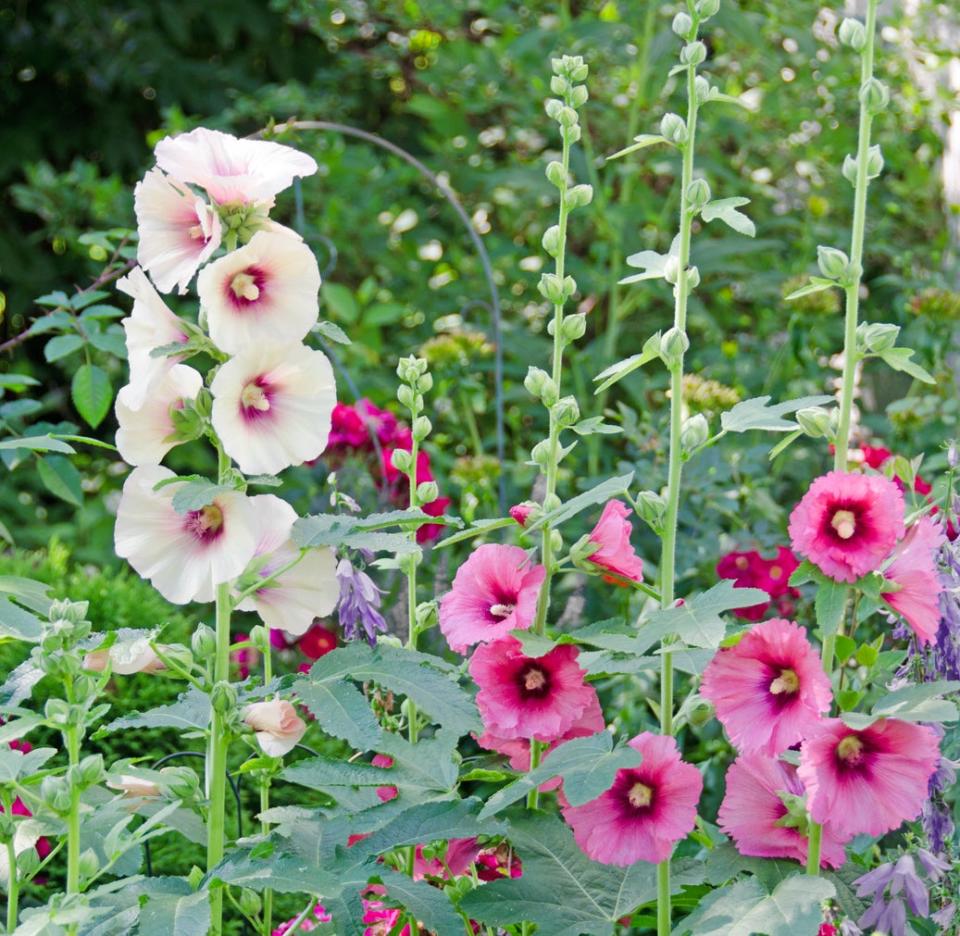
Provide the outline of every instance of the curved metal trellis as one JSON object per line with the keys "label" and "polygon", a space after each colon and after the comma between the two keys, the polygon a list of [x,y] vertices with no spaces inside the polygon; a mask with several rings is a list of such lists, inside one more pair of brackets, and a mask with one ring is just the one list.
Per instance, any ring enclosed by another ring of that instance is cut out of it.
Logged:
{"label": "curved metal trellis", "polygon": [[[506,510],[506,480],[504,472],[505,446],[503,378],[503,356],[500,300],[489,255],[482,240],[454,191],[422,162],[402,147],[376,134],[348,125],[335,122],[306,120],[302,121],[293,120],[275,127],[273,132],[280,133],[286,130],[314,130],[334,132],[370,143],[398,157],[413,167],[432,184],[453,209],[466,229],[479,257],[490,296],[491,329],[494,345],[495,408],[497,457],[500,464],[498,483],[499,508],[503,515]],[[296,225],[302,228],[304,221],[302,192],[298,180],[295,186]],[[336,248],[331,251],[331,265],[336,263]],[[253,136],[263,136],[261,132]]]}

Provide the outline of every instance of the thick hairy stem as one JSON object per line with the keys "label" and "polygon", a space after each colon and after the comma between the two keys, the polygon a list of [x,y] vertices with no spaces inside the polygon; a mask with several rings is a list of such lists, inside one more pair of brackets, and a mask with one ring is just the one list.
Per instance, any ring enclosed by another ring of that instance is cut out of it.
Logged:
{"label": "thick hairy stem", "polygon": [[[268,888],[263,891],[262,904],[262,928],[263,936],[272,936],[273,890]],[[271,780],[269,774],[265,774],[261,779],[260,790],[260,810],[262,816],[270,807],[270,794]],[[268,639],[263,658],[263,677],[265,686],[272,682],[272,648]],[[270,823],[261,820],[261,831],[265,836],[270,832]]]}
{"label": "thick hairy stem", "polygon": [[[418,638],[417,623],[417,577],[418,563],[415,556],[411,556],[408,561],[407,572],[408,637],[406,647],[416,651]],[[419,451],[419,442],[414,436],[411,448],[411,464],[408,472],[409,494],[409,507],[414,510],[420,506],[417,491],[417,463]],[[408,717],[408,739],[412,745],[418,741],[418,719],[417,710],[413,700],[407,697]],[[410,534],[416,543],[416,531]]]}
{"label": "thick hairy stem", "polygon": [[[661,575],[661,606],[668,609],[675,600],[676,547],[682,468],[681,430],[682,426],[682,386],[684,362],[682,353],[670,369],[671,390],[668,487],[662,546]],[[690,64],[687,68],[687,138],[683,153],[681,186],[678,264],[678,280],[675,289],[674,327],[685,335],[689,286],[687,270],[689,264],[691,233],[693,214],[688,203],[688,192],[692,181],[698,108],[695,85],[696,67]],[[662,655],[660,714],[660,731],[667,736],[673,733],[674,686],[672,654],[666,653]],[[658,936],[669,936],[671,928],[671,904],[670,863],[668,858],[657,868],[657,922]]]}
{"label": "thick hairy stem", "polygon": [[[530,771],[534,770],[540,765],[543,749],[543,745],[535,739],[530,739]],[[539,806],[539,787],[536,786],[528,792],[526,804],[529,809],[537,809]]]}

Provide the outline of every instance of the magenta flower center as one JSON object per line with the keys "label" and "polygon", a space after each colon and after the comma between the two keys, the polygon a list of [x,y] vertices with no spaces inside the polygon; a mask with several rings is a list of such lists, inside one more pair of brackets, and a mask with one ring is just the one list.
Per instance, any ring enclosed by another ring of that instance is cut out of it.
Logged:
{"label": "magenta flower center", "polygon": [[777,695],[794,695],[799,689],[799,679],[795,671],[791,669],[782,669],[780,673],[770,684],[769,689],[772,694]]}
{"label": "magenta flower center", "polygon": [[518,682],[523,696],[529,698],[541,698],[549,692],[550,686],[550,680],[548,674],[537,663],[529,663],[520,670],[518,677]]}
{"label": "magenta flower center", "polygon": [[213,542],[222,534],[225,520],[222,509],[214,503],[206,506],[198,510],[189,512],[185,518],[185,528],[197,539],[205,543]]}
{"label": "magenta flower center", "polygon": [[227,298],[234,308],[241,310],[257,302],[262,298],[266,287],[267,277],[263,270],[255,266],[251,266],[238,272],[226,283],[225,292]]}
{"label": "magenta flower center", "polygon": [[652,788],[640,782],[636,782],[630,788],[627,795],[627,799],[631,806],[638,810],[647,808],[651,805],[653,798],[653,792]]}
{"label": "magenta flower center", "polygon": [[244,385],[240,395],[240,409],[242,417],[249,421],[255,421],[266,415],[271,409],[271,402],[273,394],[273,389],[265,377],[259,376]]}
{"label": "magenta flower center", "polygon": [[863,760],[865,745],[861,738],[854,733],[843,738],[837,746],[836,753],[839,760],[845,765],[851,767],[859,766]]}
{"label": "magenta flower center", "polygon": [[845,509],[840,509],[835,512],[831,519],[830,524],[837,536],[846,541],[853,537],[856,531],[856,516],[853,511]]}

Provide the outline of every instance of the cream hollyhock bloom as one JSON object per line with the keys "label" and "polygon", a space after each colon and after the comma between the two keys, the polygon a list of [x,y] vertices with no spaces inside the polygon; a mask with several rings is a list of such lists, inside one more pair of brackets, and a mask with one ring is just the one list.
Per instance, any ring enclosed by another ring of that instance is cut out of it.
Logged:
{"label": "cream hollyhock bloom", "polygon": [[250,499],[238,492],[220,493],[210,505],[180,515],[173,509],[172,498],[178,486],[171,483],[155,491],[157,482],[176,476],[162,466],[142,466],[135,469],[125,482],[115,524],[115,547],[117,555],[128,560],[141,577],[147,578],[166,599],[176,604],[213,601],[215,586],[229,581],[241,574],[253,556],[256,543]]}
{"label": "cream hollyhock bloom", "polygon": [[196,184],[204,189],[219,203],[272,203],[275,195],[290,186],[294,178],[310,176],[317,171],[317,164],[311,157],[290,147],[267,141],[241,139],[220,131],[198,128],[190,132],[163,139],[154,148],[159,167],[182,182]]}
{"label": "cream hollyhock bloom", "polygon": [[106,781],[106,786],[123,794],[125,798],[152,798],[159,797],[162,792],[160,785],[154,782],[138,777],[130,775],[121,775],[118,779]]}
{"label": "cream hollyhock bloom", "polygon": [[[301,636],[309,629],[315,618],[331,614],[339,600],[339,585],[336,575],[336,560],[332,549],[310,550],[296,565],[268,586],[250,595],[237,606],[239,610],[256,611],[267,627],[285,631],[294,636]],[[261,578],[265,578],[297,557],[299,550],[290,540],[292,527],[297,517],[296,511],[285,501],[274,495],[260,495],[250,498],[255,517],[257,540],[255,557],[266,557],[258,572]]]}
{"label": "cream hollyhock bloom", "polygon": [[[19,856],[30,849],[34,848],[42,836],[41,830],[42,826],[36,819],[24,818],[16,822],[13,840],[13,848],[15,856]],[[8,892],[10,880],[10,862],[7,848],[3,846],[0,850],[0,889]]]}
{"label": "cream hollyhock bloom", "polygon": [[83,661],[83,669],[93,672],[104,672],[109,664],[113,675],[131,675],[139,673],[155,674],[166,669],[165,665],[151,646],[148,638],[139,638],[133,641],[119,642],[106,649],[92,651],[86,654]]}
{"label": "cream hollyhock bloom", "polygon": [[[203,384],[201,374],[189,366],[178,364],[156,375],[146,388],[128,384],[118,392],[115,409],[119,427],[116,436],[116,445],[123,460],[134,466],[160,463],[168,451],[178,443],[170,438],[174,430],[171,409],[182,407],[185,401],[195,399]],[[131,401],[143,396],[140,407],[131,406]]]}
{"label": "cream hollyhock bloom", "polygon": [[213,426],[226,452],[245,474],[275,474],[290,466],[318,457],[326,447],[336,398],[336,386],[331,366],[325,354],[300,344],[281,346],[251,346],[220,367],[211,385],[213,397],[212,416]]}
{"label": "cream hollyhock bloom", "polygon": [[235,354],[246,348],[266,344],[278,344],[301,341],[317,320],[319,311],[318,292],[320,285],[319,269],[312,251],[298,237],[271,231],[259,231],[242,247],[206,266],[200,273],[197,286],[201,304],[206,314],[210,336],[218,347],[229,354]]}
{"label": "cream hollyhock bloom", "polygon": [[243,720],[256,734],[257,740],[264,753],[273,757],[282,757],[294,748],[303,736],[307,727],[304,721],[298,716],[294,707],[289,701],[274,699],[250,704],[245,710]]}
{"label": "cream hollyhock bloom", "polygon": [[139,237],[137,257],[140,265],[149,272],[158,289],[168,293],[176,286],[181,294],[187,291],[188,284],[202,264],[206,262],[221,243],[221,221],[215,210],[184,185],[166,176],[159,169],[151,169],[135,187],[134,195]]}
{"label": "cream hollyhock bloom", "polygon": [[134,299],[131,315],[121,321],[125,331],[131,388],[125,401],[131,408],[139,408],[143,403],[147,387],[156,375],[170,368],[179,361],[177,357],[151,357],[151,351],[156,348],[176,342],[186,343],[188,335],[183,323],[167,306],[141,268],[137,267],[117,282],[117,288]]}

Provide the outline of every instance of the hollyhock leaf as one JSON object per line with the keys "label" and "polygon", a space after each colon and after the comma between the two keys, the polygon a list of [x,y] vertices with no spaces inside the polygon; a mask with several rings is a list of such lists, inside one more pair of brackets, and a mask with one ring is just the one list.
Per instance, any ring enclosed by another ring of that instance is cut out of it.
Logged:
{"label": "hollyhock leaf", "polygon": [[594,391],[595,395],[602,393],[634,371],[660,356],[661,333],[659,331],[646,340],[641,352],[624,359],[608,367],[594,378],[595,382],[601,383]]}
{"label": "hollyhock leaf", "polygon": [[769,895],[756,878],[749,878],[717,890],[706,896],[695,910],[673,929],[672,936],[722,936],[778,936],[782,933],[815,932],[822,920],[821,902],[834,896],[835,890],[833,883],[823,878],[798,874],[783,881]]}
{"label": "hollyhock leaf", "polygon": [[21,776],[28,776],[39,769],[52,757],[58,752],[52,748],[36,748],[26,754],[16,749],[7,747],[0,749],[0,783],[11,783]]}
{"label": "hollyhock leaf", "polygon": [[[40,716],[32,713],[27,713],[13,720],[7,720],[0,727],[0,742],[5,744],[23,737],[36,727],[44,723],[44,719]],[[4,715],[10,714],[8,709]]]}
{"label": "hollyhock leaf", "polygon": [[[291,536],[294,543],[301,547],[340,546],[352,546],[356,548],[372,548],[368,546],[356,546],[357,542],[387,542],[394,544],[395,540],[383,541],[373,541],[368,534],[396,527],[406,530],[413,530],[425,523],[459,526],[461,521],[446,516],[434,517],[417,508],[413,508],[359,517],[340,514],[320,514],[299,518],[294,524]],[[392,550],[392,545],[381,548]]]}
{"label": "hollyhock leaf", "polygon": [[52,363],[80,350],[84,344],[84,339],[80,336],[76,334],[57,335],[48,341],[44,348],[44,354],[45,360]]}
{"label": "hollyhock leaf", "polygon": [[75,373],[71,383],[71,397],[79,415],[94,429],[98,427],[109,411],[113,396],[113,391],[109,376],[101,367],[91,364],[84,364]]}
{"label": "hollyhock leaf", "polygon": [[603,416],[597,416],[582,420],[570,427],[572,431],[581,436],[586,436],[596,434],[616,434],[622,432],[622,427],[603,422]]}
{"label": "hollyhock leaf", "polygon": [[151,895],[140,911],[137,936],[204,936],[208,933],[210,924],[210,895],[206,890],[178,895]]}
{"label": "hollyhock leaf", "polygon": [[86,307],[79,318],[84,321],[91,320],[109,320],[123,318],[126,314],[126,312],[114,306],[107,304],[97,304]]}
{"label": "hollyhock leaf", "polygon": [[176,702],[118,719],[98,729],[94,737],[98,738],[106,734],[132,728],[157,728],[168,727],[182,730],[206,729],[209,724],[211,712],[209,696],[194,687],[179,696]]}
{"label": "hollyhock leaf", "polygon": [[834,399],[828,396],[809,396],[768,406],[771,397],[767,395],[742,401],[721,414],[721,426],[725,431],[739,433],[757,429],[766,431],[783,432],[794,432],[798,427],[795,422],[782,418],[787,414],[809,407],[823,405]]}
{"label": "hollyhock leaf", "polygon": [[815,612],[817,625],[820,635],[824,637],[835,635],[845,612],[849,585],[822,576],[819,582],[815,598]]}
{"label": "hollyhock leaf", "polygon": [[[44,677],[45,673],[40,667],[33,663],[32,659],[28,658],[11,671],[0,688],[0,706],[15,706],[30,697],[34,686]],[[32,642],[39,642],[41,631],[39,621],[37,623]],[[3,636],[2,628],[3,606],[0,602],[0,636]],[[15,639],[24,640],[23,636]]]}
{"label": "hollyhock leaf", "polygon": [[15,392],[21,392],[31,386],[37,386],[41,383],[36,378],[22,374],[6,373],[8,374],[0,374],[0,390],[11,390]]}
{"label": "hollyhock leaf", "polygon": [[365,751],[374,749],[382,733],[368,702],[361,691],[352,683],[344,681],[317,682],[301,681],[297,689],[297,697],[315,717],[320,727],[328,734],[345,740],[355,749]]}
{"label": "hollyhock leaf", "polygon": [[870,714],[847,712],[841,718],[849,727],[861,730],[868,727],[881,718],[893,718],[909,722],[952,722],[959,718],[956,704],[942,696],[960,691],[960,681],[939,681],[906,686],[883,697],[873,705]]}
{"label": "hollyhock leaf", "polygon": [[538,658],[544,656],[557,646],[556,642],[547,636],[538,634],[533,631],[514,630],[509,633],[522,643],[524,655],[531,658]]}
{"label": "hollyhock leaf", "polygon": [[554,528],[570,519],[589,507],[609,500],[623,494],[628,490],[634,476],[632,471],[624,475],[610,478],[565,502],[557,509],[544,514],[526,528],[529,533],[548,525]]}
{"label": "hollyhock leaf", "polygon": [[641,653],[658,642],[665,636],[674,635],[688,645],[709,649],[718,647],[725,634],[726,625],[721,615],[736,608],[746,607],[766,601],[769,597],[765,591],[753,588],[736,588],[730,580],[723,580],[705,592],[687,600],[681,606],[653,612],[641,628],[633,652]]}
{"label": "hollyhock leaf", "polygon": [[320,320],[312,329],[324,338],[337,344],[348,346],[352,344],[351,340],[343,330],[333,322]]}
{"label": "hollyhock leaf", "polygon": [[750,199],[742,197],[730,197],[709,202],[701,211],[701,216],[706,223],[716,219],[721,220],[735,231],[749,237],[755,237],[756,233],[755,225],[751,219],[737,209],[749,203]]}
{"label": "hollyhock leaf", "polygon": [[89,341],[96,349],[112,355],[122,360],[127,358],[125,335],[124,331],[117,325],[111,328],[102,330],[93,330],[89,332]]}
{"label": "hollyhock leaf", "polygon": [[918,364],[911,359],[915,352],[911,349],[895,347],[882,351],[879,355],[889,366],[895,370],[903,372],[916,379],[928,384],[936,384],[936,379]]}
{"label": "hollyhock leaf", "polygon": [[38,474],[45,487],[53,494],[66,502],[78,507],[82,506],[83,502],[82,479],[78,470],[66,457],[59,455],[54,455],[38,459],[37,466]]}
{"label": "hollyhock leaf", "polygon": [[30,579],[17,576],[0,576],[0,594],[4,594],[31,610],[44,615],[48,613],[52,600],[50,596],[52,591],[52,586]]}
{"label": "hollyhock leaf", "polygon": [[218,495],[232,492],[236,489],[232,485],[218,484],[203,478],[192,478],[179,485],[173,496],[171,502],[175,512],[182,515],[190,512],[199,510],[212,503]]}
{"label": "hollyhock leaf", "polygon": [[349,871],[322,868],[296,854],[273,854],[267,859],[254,857],[251,849],[236,848],[230,851],[223,861],[209,873],[208,884],[218,881],[259,891],[267,888],[284,893],[296,893],[311,894],[322,891],[325,900],[339,895],[344,889],[351,888],[357,891],[367,882],[369,872],[350,867]]}
{"label": "hollyhock leaf", "polygon": [[454,909],[445,891],[433,886],[424,880],[413,880],[405,874],[385,866],[377,872],[381,881],[386,888],[388,898],[400,904],[412,913],[420,923],[433,933],[457,935],[463,928],[463,920]]}
{"label": "hollyhock leaf", "polygon": [[475,521],[467,528],[451,535],[434,544],[433,548],[438,549],[464,541],[496,530],[515,526],[516,522],[512,517]]}
{"label": "hollyhock leaf", "polygon": [[641,134],[634,137],[634,142],[630,145],[606,157],[606,161],[610,161],[624,156],[647,147],[662,143],[666,143],[672,146],[675,145],[664,136],[657,134]]}
{"label": "hollyhock leaf", "polygon": [[795,587],[813,581],[818,581],[822,574],[816,566],[808,560],[802,560],[790,577],[788,585]]}
{"label": "hollyhock leaf", "polygon": [[286,779],[312,789],[322,790],[328,787],[353,786],[379,786],[394,785],[394,770],[382,768],[363,762],[345,761],[318,755],[314,757],[303,759],[284,769],[281,776]]}

